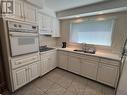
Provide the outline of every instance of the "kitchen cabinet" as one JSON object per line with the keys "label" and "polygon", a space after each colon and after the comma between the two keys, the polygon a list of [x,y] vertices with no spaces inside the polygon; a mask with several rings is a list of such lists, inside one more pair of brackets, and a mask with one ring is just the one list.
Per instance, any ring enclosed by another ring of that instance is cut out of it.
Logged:
{"label": "kitchen cabinet", "polygon": [[78,57],[81,55],[76,55],[72,53],[69,53],[68,66],[68,70],[77,74],[80,74],[81,66],[80,58]]}
{"label": "kitchen cabinet", "polygon": [[36,13],[37,11],[36,7],[33,6],[27,3],[24,3],[24,15],[25,21],[30,22],[31,22],[35,23],[36,21]]}
{"label": "kitchen cabinet", "polygon": [[38,70],[39,66],[39,64],[40,63],[36,62],[30,65],[29,66],[29,75],[30,81],[34,80],[35,79],[39,76],[39,68]]}
{"label": "kitchen cabinet", "polygon": [[23,7],[24,7],[23,2],[22,0],[15,0],[15,4],[14,9],[15,9],[15,13],[10,15],[5,16],[6,18],[10,18],[18,20],[22,20],[23,22],[24,18],[24,14]]}
{"label": "kitchen cabinet", "polygon": [[24,66],[26,67],[22,67],[15,70],[13,70],[13,81],[14,83],[13,82],[14,86],[14,90],[15,90],[21,87],[29,82],[28,75],[28,66]]}
{"label": "kitchen cabinet", "polygon": [[40,76],[42,76],[52,70],[57,67],[56,58],[56,50],[51,50],[53,51],[50,51],[43,53],[39,56],[41,56],[41,65],[40,68],[41,66],[40,72]]}
{"label": "kitchen cabinet", "polygon": [[[100,62],[98,70],[97,82],[98,81],[111,86],[113,87],[117,87],[116,86],[118,80],[119,72],[119,67],[118,66],[114,66],[117,64],[113,65],[109,64],[110,62],[106,64],[107,63]],[[117,61],[116,63],[118,63]]]}
{"label": "kitchen cabinet", "polygon": [[[97,57],[95,61],[90,55],[89,57],[84,55],[84,57],[85,58],[81,59],[81,75],[88,78],[95,80],[96,80],[97,73],[99,61],[99,57],[98,59]],[[87,57],[87,58],[86,59],[86,57]],[[92,58],[92,59],[91,60],[91,58]]]}
{"label": "kitchen cabinet", "polygon": [[38,22],[37,20],[39,28],[39,33],[45,35],[51,35],[52,33],[52,28],[51,30],[52,26],[52,18],[49,16],[45,14],[39,12],[38,15]]}
{"label": "kitchen cabinet", "polygon": [[58,19],[47,15],[43,13],[39,12],[38,15],[37,19],[38,17],[38,22],[37,20],[39,28],[39,33],[43,35],[51,35],[53,37],[60,37],[60,31],[59,27],[60,29],[59,20]]}
{"label": "kitchen cabinet", "polygon": [[29,3],[26,2],[22,0],[15,0],[15,11],[13,15],[12,14],[10,15],[4,16],[7,18],[19,20],[29,22],[36,23],[36,17],[37,13],[36,15],[37,9],[37,8]]}
{"label": "kitchen cabinet", "polygon": [[107,59],[95,56],[82,54],[79,54],[66,51],[59,50],[58,53],[58,59],[59,59],[58,63],[58,67],[69,71],[80,75],[88,78],[99,82],[102,83],[103,83],[112,87],[116,87],[117,81],[118,83],[119,72],[120,62],[116,60],[111,59]]}
{"label": "kitchen cabinet", "polygon": [[31,64],[23,67],[18,68],[12,71],[13,77],[14,90],[16,90],[21,87],[28,83],[29,82],[37,78],[38,76],[39,78],[39,71],[38,70],[39,62],[35,62]]}
{"label": "kitchen cabinet", "polygon": [[58,19],[57,18],[53,18],[52,33],[52,37],[60,37],[60,23]]}
{"label": "kitchen cabinet", "polygon": [[62,51],[58,51],[58,67],[63,69],[67,70],[68,62],[68,55],[67,54],[69,53]]}

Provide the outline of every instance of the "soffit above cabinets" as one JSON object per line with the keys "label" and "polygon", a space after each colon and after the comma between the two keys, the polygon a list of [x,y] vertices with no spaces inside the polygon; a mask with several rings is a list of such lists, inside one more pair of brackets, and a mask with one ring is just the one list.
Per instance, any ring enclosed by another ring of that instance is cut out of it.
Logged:
{"label": "soffit above cabinets", "polygon": [[44,0],[23,0],[30,3],[36,6],[37,7],[42,9],[44,4],[44,2],[43,4]]}
{"label": "soffit above cabinets", "polygon": [[45,6],[46,6],[51,9],[52,9],[57,12],[59,11],[66,10],[72,8],[83,6],[92,4],[101,2],[106,1],[108,0],[45,0]]}

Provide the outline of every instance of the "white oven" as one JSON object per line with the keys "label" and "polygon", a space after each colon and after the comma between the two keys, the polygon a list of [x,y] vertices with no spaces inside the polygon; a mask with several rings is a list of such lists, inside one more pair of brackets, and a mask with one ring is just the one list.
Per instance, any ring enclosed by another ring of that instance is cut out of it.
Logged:
{"label": "white oven", "polygon": [[9,23],[10,27],[9,28],[9,33],[10,43],[11,55],[14,56],[25,54],[29,53],[36,52],[39,50],[38,39],[37,27],[35,26],[30,25],[26,24],[16,23],[12,22],[14,23]]}

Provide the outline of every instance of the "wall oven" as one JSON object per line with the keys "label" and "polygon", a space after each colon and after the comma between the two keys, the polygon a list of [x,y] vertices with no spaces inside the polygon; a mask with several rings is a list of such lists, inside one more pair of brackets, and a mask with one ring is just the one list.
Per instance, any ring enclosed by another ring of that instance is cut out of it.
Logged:
{"label": "wall oven", "polygon": [[38,35],[37,30],[38,32],[38,27],[36,25],[32,25],[23,23],[12,22],[8,22],[9,34],[10,45],[11,53],[12,56],[15,56],[29,53],[36,52],[39,50],[38,39]]}

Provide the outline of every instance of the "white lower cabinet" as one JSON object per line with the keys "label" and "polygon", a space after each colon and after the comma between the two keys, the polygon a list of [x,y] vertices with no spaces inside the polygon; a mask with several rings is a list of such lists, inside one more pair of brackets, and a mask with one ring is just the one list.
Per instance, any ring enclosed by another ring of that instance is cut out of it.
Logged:
{"label": "white lower cabinet", "polygon": [[37,62],[35,63],[34,63],[30,65],[29,66],[29,75],[30,81],[34,80],[35,79],[39,76],[39,68],[38,70],[39,66],[39,63]]}
{"label": "white lower cabinet", "polygon": [[80,74],[80,66],[81,68],[80,63],[80,58],[77,56],[75,56],[69,55],[68,68],[68,70],[77,74]]}
{"label": "white lower cabinet", "polygon": [[39,73],[38,68],[39,62],[34,62],[36,63],[33,63],[27,66],[21,67],[12,71],[13,75],[13,81],[14,87],[14,91],[23,86],[29,82],[37,78],[38,76],[39,78]]}
{"label": "white lower cabinet", "polygon": [[109,65],[101,63],[100,63],[98,71],[97,81],[98,81],[102,83],[106,84],[113,87],[117,87],[116,86],[118,79],[119,74],[118,71],[119,73],[119,68],[116,66]]}
{"label": "white lower cabinet", "polygon": [[13,80],[14,84],[13,82],[14,86],[14,90],[15,90],[21,87],[27,83],[29,82],[28,71],[28,66],[27,66],[14,70],[13,71]]}
{"label": "white lower cabinet", "polygon": [[63,69],[67,70],[68,62],[68,57],[67,52],[59,51],[58,52],[58,67]]}
{"label": "white lower cabinet", "polygon": [[52,51],[49,51],[45,53],[43,53],[39,56],[41,56],[41,65],[40,63],[41,67],[40,72],[40,76],[42,76],[52,70],[57,67],[56,56],[56,50]]}
{"label": "white lower cabinet", "polygon": [[119,73],[119,69],[120,63],[121,62],[110,59],[106,59],[94,56],[85,55],[73,53],[64,51],[58,51],[58,56],[59,60],[58,63],[59,63],[58,67],[69,71],[83,76],[99,82],[103,83],[112,87],[116,87],[117,81],[118,81]]}
{"label": "white lower cabinet", "polygon": [[96,80],[97,73],[98,65],[99,61],[93,61],[95,60],[92,61],[88,59],[82,59],[81,62],[81,75],[85,77],[87,77],[91,79]]}

